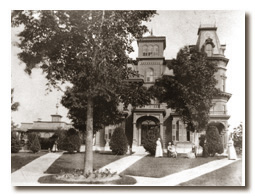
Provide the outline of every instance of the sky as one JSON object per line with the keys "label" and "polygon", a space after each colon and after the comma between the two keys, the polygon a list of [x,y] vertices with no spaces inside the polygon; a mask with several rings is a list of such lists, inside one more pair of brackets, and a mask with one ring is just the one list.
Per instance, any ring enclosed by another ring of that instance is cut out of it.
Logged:
{"label": "sky", "polygon": [[[221,44],[226,44],[225,56],[230,60],[227,66],[227,74],[226,91],[232,94],[227,106],[228,114],[232,117],[229,119],[230,129],[237,126],[242,122],[245,122],[245,20],[243,11],[164,11],[162,10],[157,12],[158,14],[152,18],[150,22],[146,23],[149,29],[153,31],[153,36],[166,36],[166,48],[164,52],[165,59],[170,59],[175,58],[179,49],[185,45],[192,45],[196,44],[197,38],[197,31],[200,24],[214,24],[218,27],[217,32]],[[24,122],[32,122],[40,118],[44,121],[51,120],[50,114],[56,114],[56,103],[60,100],[63,93],[55,90],[49,93],[45,90],[47,81],[42,73],[41,69],[34,69],[30,77],[24,71],[25,65],[17,58],[17,54],[20,50],[14,44],[18,39],[16,35],[20,30],[16,28],[11,30],[11,38],[12,42],[11,49],[11,87],[14,88],[14,100],[19,102],[20,106],[17,112],[12,112],[12,120],[17,124]],[[67,117],[67,109],[60,105],[58,113],[63,116],[62,121],[71,122]],[[133,44],[135,51],[129,55],[134,59],[137,57],[137,44],[135,41]]]}

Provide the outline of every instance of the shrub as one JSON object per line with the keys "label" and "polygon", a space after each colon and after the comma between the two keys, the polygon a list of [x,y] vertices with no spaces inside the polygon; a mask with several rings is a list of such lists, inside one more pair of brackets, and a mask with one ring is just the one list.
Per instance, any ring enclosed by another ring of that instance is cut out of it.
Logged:
{"label": "shrub", "polygon": [[203,133],[202,135],[200,135],[199,140],[199,144],[202,148],[203,146],[204,148],[205,136]]}
{"label": "shrub", "polygon": [[51,136],[51,138],[53,142],[53,145],[57,139],[58,146],[59,151],[60,150],[64,150],[64,140],[66,136],[67,132],[66,130],[59,130],[55,132],[54,135]]}
{"label": "shrub", "polygon": [[217,127],[213,126],[209,126],[206,132],[206,141],[208,149],[208,152],[210,156],[214,156],[216,152],[217,153],[219,154],[223,153],[224,150],[221,138],[218,130]]}
{"label": "shrub", "polygon": [[[160,135],[159,131],[157,130],[148,130],[147,135],[144,139],[143,144],[143,146],[147,152],[149,152],[151,155],[155,155],[156,149],[156,142],[158,138],[161,138]],[[161,145],[162,143],[162,139],[161,140]]]}
{"label": "shrub", "polygon": [[15,133],[12,133],[11,138],[11,153],[18,153],[21,148],[21,146],[20,142]]}
{"label": "shrub", "polygon": [[28,147],[31,151],[35,153],[41,150],[40,141],[39,143],[38,135],[35,133],[29,133],[28,136]]}
{"label": "shrub", "polygon": [[41,149],[49,149],[50,148],[51,149],[53,145],[55,140],[54,140],[51,138],[39,138],[40,146],[41,144]]}
{"label": "shrub", "polygon": [[202,134],[201,136],[200,134],[199,140],[199,144],[203,149],[202,156],[204,157],[208,157],[209,156],[208,152],[208,148],[207,143],[205,146],[206,135]]}
{"label": "shrub", "polygon": [[240,123],[240,125],[236,128],[234,128],[234,132],[232,134],[234,135],[232,135],[234,143],[234,147],[237,149],[237,153],[240,154],[242,153],[242,146],[243,128],[242,123]]}
{"label": "shrub", "polygon": [[118,155],[122,155],[126,154],[126,153],[128,149],[128,141],[123,128],[119,127],[117,127],[114,131],[109,144],[110,146],[111,151],[112,149],[113,154]]}
{"label": "shrub", "polygon": [[79,134],[79,132],[72,128],[70,128],[65,135],[65,136],[61,145],[62,149],[68,151],[70,153],[74,153],[74,151],[75,151],[79,152],[81,144],[81,140]]}

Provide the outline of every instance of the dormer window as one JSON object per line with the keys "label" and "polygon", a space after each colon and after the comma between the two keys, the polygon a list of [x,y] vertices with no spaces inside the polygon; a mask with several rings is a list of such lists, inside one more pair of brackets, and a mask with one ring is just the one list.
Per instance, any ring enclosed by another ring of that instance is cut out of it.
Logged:
{"label": "dormer window", "polygon": [[152,56],[153,52],[153,48],[154,47],[150,46],[148,48],[148,56]]}
{"label": "dormer window", "polygon": [[213,49],[215,46],[212,39],[210,38],[209,38],[205,40],[204,48],[204,52],[206,52],[207,56],[210,57],[213,55]]}
{"label": "dormer window", "polygon": [[143,46],[143,56],[148,56],[148,47],[147,46]]}
{"label": "dormer window", "polygon": [[159,54],[159,48],[156,44],[154,47],[154,48],[153,52],[154,50],[153,54],[154,56],[158,56]]}
{"label": "dormer window", "polygon": [[146,82],[153,82],[154,76],[154,72],[152,68],[149,68],[146,72]]}
{"label": "dormer window", "polygon": [[221,89],[220,90],[224,92],[226,91],[226,78],[228,78],[224,75],[222,75],[221,78]]}
{"label": "dormer window", "polygon": [[211,44],[207,44],[205,47],[205,51],[207,54],[207,56],[211,57],[213,53],[212,54],[213,49]]}

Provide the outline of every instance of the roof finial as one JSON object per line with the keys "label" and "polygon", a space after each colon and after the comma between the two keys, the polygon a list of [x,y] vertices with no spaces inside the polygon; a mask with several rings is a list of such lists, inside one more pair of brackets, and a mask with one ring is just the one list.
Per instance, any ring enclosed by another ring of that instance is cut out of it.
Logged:
{"label": "roof finial", "polygon": [[56,110],[56,114],[58,114],[59,102],[59,98],[57,98]]}
{"label": "roof finial", "polygon": [[153,28],[151,28],[151,36],[153,36]]}

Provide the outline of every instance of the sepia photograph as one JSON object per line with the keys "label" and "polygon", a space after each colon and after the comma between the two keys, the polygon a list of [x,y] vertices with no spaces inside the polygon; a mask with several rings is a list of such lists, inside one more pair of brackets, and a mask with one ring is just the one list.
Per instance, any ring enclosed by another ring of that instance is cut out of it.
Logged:
{"label": "sepia photograph", "polygon": [[156,187],[160,186],[169,187],[245,187],[245,159],[245,36],[245,11],[229,10],[78,10],[20,10],[12,9],[11,14],[11,176],[11,185],[16,187],[21,186],[101,186]]}

